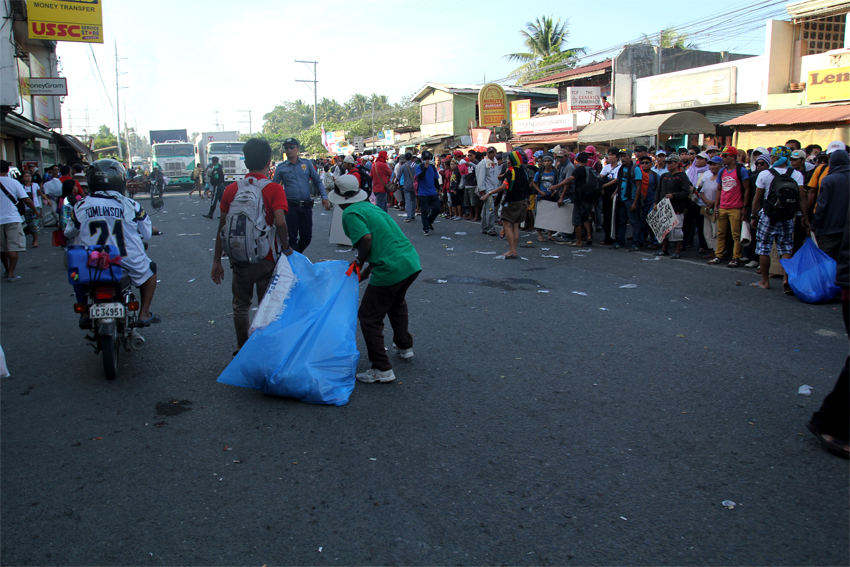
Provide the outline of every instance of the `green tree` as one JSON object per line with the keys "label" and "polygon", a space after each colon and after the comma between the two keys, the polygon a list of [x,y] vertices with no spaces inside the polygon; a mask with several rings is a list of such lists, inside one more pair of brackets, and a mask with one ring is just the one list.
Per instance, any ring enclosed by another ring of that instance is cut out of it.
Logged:
{"label": "green tree", "polygon": [[346,114],[345,109],[342,105],[334,99],[323,98],[318,102],[317,113],[318,121],[338,122],[343,120]]}
{"label": "green tree", "polygon": [[358,93],[353,95],[345,105],[345,116],[349,119],[353,119],[367,113],[370,109],[369,101],[370,99],[362,94]]}
{"label": "green tree", "polygon": [[521,62],[522,65],[510,73],[509,77],[516,78],[519,84],[552,73],[559,67],[572,68],[578,63],[578,56],[586,52],[586,48],[568,48],[564,46],[569,34],[569,20],[562,22],[559,18],[556,22],[552,16],[544,16],[532,22],[526,22],[526,30],[521,30],[520,34],[527,51],[509,54],[503,57],[513,61]]}
{"label": "green tree", "polygon": [[673,27],[669,27],[662,30],[656,35],[650,36],[643,34],[643,43],[657,47],[683,49],[698,49],[698,44],[688,41],[688,34],[683,32],[679,33]]}
{"label": "green tree", "polygon": [[[107,148],[114,148],[114,149],[100,154],[101,157],[113,157],[117,159],[118,153],[117,148],[118,142],[114,133],[112,133],[108,126],[102,124],[99,128],[97,133],[94,137],[94,149]],[[122,151],[124,156],[128,156],[127,147],[124,139],[122,137],[121,144]]]}

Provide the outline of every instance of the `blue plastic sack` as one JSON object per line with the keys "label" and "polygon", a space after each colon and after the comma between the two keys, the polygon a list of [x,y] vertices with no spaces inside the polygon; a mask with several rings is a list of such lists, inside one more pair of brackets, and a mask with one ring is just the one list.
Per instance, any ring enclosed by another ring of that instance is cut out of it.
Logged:
{"label": "blue plastic sack", "polygon": [[[217,380],[222,383],[261,390],[267,394],[297,399],[306,403],[346,405],[355,384],[355,374],[359,359],[356,336],[359,284],[357,275],[345,275],[350,263],[343,261],[331,261],[314,264],[295,251],[291,256],[281,258],[254,322],[253,331],[248,340]],[[262,327],[255,329],[259,319]]]}
{"label": "blue plastic sack", "polygon": [[796,297],[801,301],[807,303],[822,303],[830,300],[838,294],[840,288],[835,284],[836,272],[836,262],[816,246],[811,238],[807,238],[805,243],[791,259],[780,259],[781,264],[788,276],[789,283]]}

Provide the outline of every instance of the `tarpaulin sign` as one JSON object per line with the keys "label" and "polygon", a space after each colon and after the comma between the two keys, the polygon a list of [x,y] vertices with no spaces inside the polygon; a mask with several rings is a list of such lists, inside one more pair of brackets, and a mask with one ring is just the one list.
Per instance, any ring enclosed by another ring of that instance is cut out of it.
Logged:
{"label": "tarpaulin sign", "polygon": [[647,216],[647,222],[655,235],[659,242],[663,240],[671,230],[672,230],[678,225],[678,221],[675,212],[669,199],[663,199],[657,204],[657,209],[651,212]]}
{"label": "tarpaulin sign", "polygon": [[29,34],[29,39],[98,43],[103,43],[102,5],[99,0],[27,0],[27,7]]}

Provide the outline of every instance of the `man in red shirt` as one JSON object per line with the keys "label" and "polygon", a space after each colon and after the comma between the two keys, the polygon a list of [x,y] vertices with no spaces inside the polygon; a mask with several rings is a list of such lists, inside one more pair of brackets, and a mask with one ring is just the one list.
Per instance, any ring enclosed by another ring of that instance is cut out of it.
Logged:
{"label": "man in red shirt", "polygon": [[386,185],[392,176],[392,172],[386,162],[388,155],[386,151],[380,151],[376,160],[373,164],[371,171],[371,175],[373,187],[373,192],[375,196],[377,205],[387,213],[387,196]]}
{"label": "man in red shirt", "polygon": [[[243,266],[233,264],[232,301],[234,325],[239,349],[247,341],[248,337],[250,308],[252,303],[254,286],[257,291],[258,303],[262,300],[275,269],[276,260],[280,252],[288,256],[293,253],[289,245],[288,232],[285,215],[289,207],[283,187],[279,183],[269,182],[263,187],[262,192],[267,224],[275,227],[276,235],[273,246],[266,258],[257,263]],[[265,174],[268,170],[271,160],[271,148],[267,141],[260,139],[250,139],[243,147],[246,167],[249,171],[245,179],[268,180]],[[221,212],[220,225],[216,235],[214,258],[211,276],[215,284],[220,284],[224,277],[224,270],[221,262],[222,250],[221,231],[225,225],[230,206],[236,196],[238,183],[233,183],[225,188],[220,207]]]}
{"label": "man in red shirt", "polygon": [[80,195],[84,197],[86,193],[81,186],[79,182],[73,177],[72,172],[72,168],[67,165],[63,165],[60,169],[60,175],[59,180],[64,183],[64,181],[74,179],[75,183]]}

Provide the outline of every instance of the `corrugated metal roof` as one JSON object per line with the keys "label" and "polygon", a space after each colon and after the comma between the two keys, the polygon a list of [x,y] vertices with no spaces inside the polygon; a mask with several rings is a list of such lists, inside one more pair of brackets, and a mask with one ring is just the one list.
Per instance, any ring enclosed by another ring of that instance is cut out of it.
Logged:
{"label": "corrugated metal roof", "polygon": [[823,16],[844,13],[850,11],[850,3],[846,0],[802,0],[786,4],[786,12],[793,18],[798,19],[806,17]]}
{"label": "corrugated metal roof", "polygon": [[609,59],[602,62],[572,69],[545,77],[541,79],[535,80],[524,84],[524,86],[531,86],[543,84],[549,84],[571,80],[575,80],[579,78],[600,74],[612,66],[612,60]]}
{"label": "corrugated metal roof", "polygon": [[807,124],[837,122],[850,122],[850,105],[837,105],[835,106],[824,106],[770,110],[759,110],[723,123],[724,126],[765,125]]}

